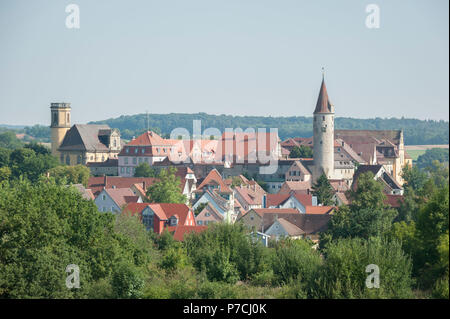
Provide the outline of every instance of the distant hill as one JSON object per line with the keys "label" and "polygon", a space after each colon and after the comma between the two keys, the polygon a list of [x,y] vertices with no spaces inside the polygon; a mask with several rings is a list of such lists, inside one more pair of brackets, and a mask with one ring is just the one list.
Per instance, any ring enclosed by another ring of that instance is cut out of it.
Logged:
{"label": "distant hill", "polygon": [[[273,117],[251,116],[214,115],[203,113],[189,114],[179,113],[169,114],[149,114],[149,125],[152,130],[167,137],[174,128],[185,128],[192,133],[193,120],[201,120],[202,130],[211,127],[217,128],[222,132],[227,128],[270,128],[278,128],[278,132],[281,139],[292,137],[312,137],[312,117]],[[449,144],[449,121],[422,120],[401,118],[387,118],[361,119],[340,117],[335,120],[336,129],[364,129],[373,130],[404,129],[405,144],[412,145],[437,144]],[[122,116],[101,121],[90,122],[90,124],[107,124],[111,127],[119,129],[123,138],[130,139],[143,133],[147,126],[147,118],[146,113],[128,116]]]}

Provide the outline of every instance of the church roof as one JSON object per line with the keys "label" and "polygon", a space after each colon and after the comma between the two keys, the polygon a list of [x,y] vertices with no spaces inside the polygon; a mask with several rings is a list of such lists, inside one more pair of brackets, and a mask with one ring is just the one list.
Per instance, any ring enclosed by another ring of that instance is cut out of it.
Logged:
{"label": "church roof", "polygon": [[314,113],[314,114],[319,113],[334,113],[334,108],[331,103],[328,96],[326,86],[323,77],[319,95]]}
{"label": "church roof", "polygon": [[110,150],[107,145],[103,144],[99,138],[100,132],[104,133],[106,130],[110,130],[110,126],[106,125],[80,124],[74,124],[67,132],[64,138],[62,143],[58,149],[60,151],[99,151],[106,152]]}

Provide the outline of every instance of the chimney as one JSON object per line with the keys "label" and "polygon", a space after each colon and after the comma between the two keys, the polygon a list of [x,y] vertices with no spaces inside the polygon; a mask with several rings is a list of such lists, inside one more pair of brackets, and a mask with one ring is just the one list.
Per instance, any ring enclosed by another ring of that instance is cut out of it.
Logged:
{"label": "chimney", "polygon": [[144,179],[143,184],[143,190],[146,191],[146,182]]}
{"label": "chimney", "polygon": [[104,175],[104,182],[105,188],[107,185],[107,177],[108,176]]}
{"label": "chimney", "polygon": [[262,208],[267,208],[267,200],[266,195],[265,193],[262,197]]}

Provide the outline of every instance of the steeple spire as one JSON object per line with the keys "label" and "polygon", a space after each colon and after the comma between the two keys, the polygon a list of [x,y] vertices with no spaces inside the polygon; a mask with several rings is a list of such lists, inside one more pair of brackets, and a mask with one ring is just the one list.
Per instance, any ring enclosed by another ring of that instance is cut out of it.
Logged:
{"label": "steeple spire", "polygon": [[324,79],[324,69],[322,66],[322,82],[320,90],[319,95],[314,113],[334,113],[334,109],[328,97],[327,91]]}

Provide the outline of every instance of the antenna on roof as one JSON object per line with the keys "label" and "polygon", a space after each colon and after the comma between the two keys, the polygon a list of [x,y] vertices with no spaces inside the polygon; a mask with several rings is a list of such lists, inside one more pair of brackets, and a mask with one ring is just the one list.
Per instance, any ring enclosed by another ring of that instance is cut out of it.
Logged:
{"label": "antenna on roof", "polygon": [[149,131],[149,123],[148,110],[146,112],[147,126],[147,131]]}
{"label": "antenna on roof", "polygon": [[322,76],[324,80],[324,75],[325,71],[323,66],[322,69]]}

